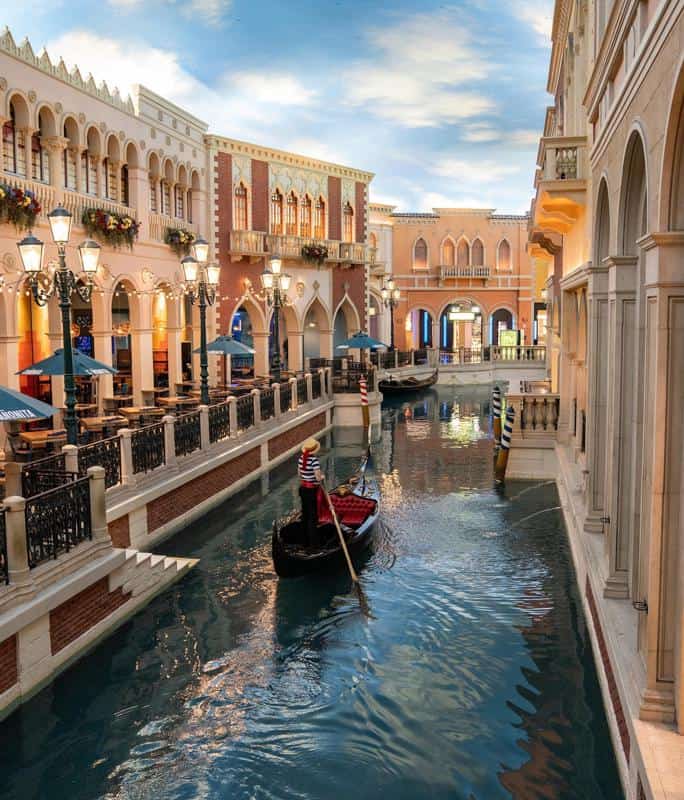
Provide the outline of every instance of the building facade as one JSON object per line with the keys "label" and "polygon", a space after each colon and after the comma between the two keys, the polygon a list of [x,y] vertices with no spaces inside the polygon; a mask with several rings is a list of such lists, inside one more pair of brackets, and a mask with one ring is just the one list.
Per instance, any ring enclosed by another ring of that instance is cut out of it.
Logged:
{"label": "building facade", "polygon": [[[531,345],[543,337],[545,325],[543,283],[537,280],[537,263],[527,252],[527,216],[497,215],[490,209],[435,209],[430,213],[396,213],[391,206],[371,205],[370,236],[374,262],[371,267],[370,305],[381,321],[379,329],[389,338],[389,325],[380,292],[385,276],[391,276],[400,291],[399,304],[394,311],[394,343],[401,349],[430,347],[447,352],[472,351],[499,344],[502,331],[513,331],[516,344]],[[474,308],[474,319],[452,319],[455,308],[466,313]]]}
{"label": "building facade", "polygon": [[540,149],[530,227],[530,249],[546,265],[549,314],[548,338],[553,388],[561,394],[557,454],[573,550],[600,660],[618,757],[629,797],[682,796],[684,745],[667,734],[684,731],[684,524],[681,512],[681,455],[684,426],[679,409],[684,371],[682,326],[684,298],[684,3],[674,0],[597,0],[593,2],[556,1],[548,89],[555,102],[548,110]]}
{"label": "building facade", "polygon": [[[260,287],[260,275],[272,257],[280,257],[293,282],[281,318],[279,347],[285,364],[292,370],[304,369],[307,358],[332,357],[336,342],[366,326],[368,256],[366,238],[369,173],[273,149],[208,135],[208,125],[140,85],[126,100],[117,92],[42,52],[36,56],[28,40],[17,45],[8,29],[0,36],[0,122],[3,140],[0,181],[3,197],[29,191],[41,209],[29,228],[46,244],[44,285],[53,273],[57,254],[47,222],[47,213],[60,204],[74,215],[66,263],[77,274],[80,270],[76,248],[84,239],[95,236],[103,247],[91,299],[86,303],[73,294],[72,325],[73,345],[118,370],[115,376],[101,376],[93,387],[78,386],[102,407],[102,399],[116,394],[131,395],[138,406],[151,389],[199,377],[200,320],[185,285],[180,261],[189,248],[172,240],[180,234],[206,237],[222,269],[217,301],[207,314],[208,336],[232,331],[256,347],[255,374],[267,376],[273,348],[271,312]],[[16,227],[5,213],[0,222],[0,382],[63,406],[63,380],[16,374],[61,347],[62,333],[57,297],[41,308],[33,301],[16,246],[30,226]],[[88,225],[87,215],[138,228],[129,246]],[[319,264],[305,260],[301,248],[318,241],[327,247],[327,257]],[[210,358],[210,371],[218,377],[219,359]]]}

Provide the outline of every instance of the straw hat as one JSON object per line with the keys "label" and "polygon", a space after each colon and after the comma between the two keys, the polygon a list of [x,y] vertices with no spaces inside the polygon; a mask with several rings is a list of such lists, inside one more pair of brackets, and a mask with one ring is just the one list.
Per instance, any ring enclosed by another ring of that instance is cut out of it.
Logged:
{"label": "straw hat", "polygon": [[302,448],[302,452],[308,452],[309,454],[313,454],[317,453],[320,449],[320,442],[313,438],[309,438],[303,443]]}

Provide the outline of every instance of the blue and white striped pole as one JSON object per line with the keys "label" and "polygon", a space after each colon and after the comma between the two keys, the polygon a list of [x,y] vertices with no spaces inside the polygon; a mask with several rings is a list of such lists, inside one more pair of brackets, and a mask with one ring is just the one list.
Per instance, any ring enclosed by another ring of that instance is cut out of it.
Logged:
{"label": "blue and white striped pole", "polygon": [[492,391],[492,397],[491,401],[493,420],[493,430],[495,443],[498,447],[501,439],[501,391],[499,387],[495,385]]}
{"label": "blue and white striped pole", "polygon": [[498,453],[495,470],[495,475],[496,481],[500,483],[504,481],[505,477],[511,444],[512,433],[515,416],[515,412],[513,407],[509,406],[506,411],[506,415],[501,442],[501,447]]}

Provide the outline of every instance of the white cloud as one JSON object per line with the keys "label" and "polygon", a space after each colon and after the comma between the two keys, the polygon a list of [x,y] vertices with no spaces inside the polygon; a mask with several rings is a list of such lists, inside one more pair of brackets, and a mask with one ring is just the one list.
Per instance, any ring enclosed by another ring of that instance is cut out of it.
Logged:
{"label": "white cloud", "polygon": [[296,77],[281,73],[242,72],[222,78],[216,86],[212,87],[197,79],[182,66],[176,54],[170,51],[143,46],[132,40],[120,41],[103,37],[85,31],[75,31],[63,35],[48,44],[47,48],[54,60],[62,53],[68,54],[68,66],[78,65],[84,77],[90,70],[98,83],[105,79],[110,89],[117,85],[123,96],[131,92],[135,84],[142,81],[147,87],[211,124],[212,130],[240,137],[263,137],[265,127],[275,127],[278,123],[277,110],[282,107],[289,115],[311,104],[316,93],[305,87]]}
{"label": "white cloud", "polygon": [[364,108],[379,117],[408,128],[435,127],[475,117],[494,109],[494,101],[471,89],[472,84],[486,78],[496,66],[483,56],[483,47],[475,45],[463,23],[453,12],[441,10],[434,13],[416,14],[388,28],[370,30],[367,35],[369,46],[376,57],[358,62],[345,76],[347,104]]}
{"label": "white cloud", "polygon": [[[199,19],[208,24],[218,24],[231,5],[232,0],[160,0],[166,5],[177,7],[184,16],[194,20]],[[119,11],[123,10],[149,7],[151,0],[107,0],[108,5]]]}
{"label": "white cloud", "polygon": [[493,183],[501,181],[508,176],[518,173],[521,168],[517,165],[500,163],[490,159],[476,159],[467,161],[456,158],[445,158],[431,166],[429,170],[432,174],[475,187],[482,183]]}
{"label": "white cloud", "polygon": [[529,25],[537,35],[540,45],[548,47],[551,45],[551,36],[553,16],[553,0],[519,0],[511,4],[512,11],[519,20]]}
{"label": "white cloud", "polygon": [[507,141],[512,145],[519,147],[537,147],[543,130],[515,130],[506,135]]}
{"label": "white cloud", "polygon": [[465,126],[462,140],[473,143],[490,142],[500,140],[502,136],[502,132],[491,125],[487,123],[475,123]]}

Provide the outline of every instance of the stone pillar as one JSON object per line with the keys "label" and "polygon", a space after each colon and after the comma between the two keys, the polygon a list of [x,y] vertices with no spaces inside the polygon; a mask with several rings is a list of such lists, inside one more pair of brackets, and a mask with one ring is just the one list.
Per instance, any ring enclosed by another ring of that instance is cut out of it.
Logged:
{"label": "stone pillar", "polygon": [[296,410],[298,406],[297,381],[295,377],[289,379],[290,388],[291,392],[291,400],[290,407],[292,410]]}
{"label": "stone pillar", "polygon": [[303,347],[304,335],[303,331],[296,331],[292,332],[288,331],[288,370],[293,372],[302,371],[305,367],[303,360]]}
{"label": "stone pillar", "polygon": [[89,480],[91,525],[92,537],[95,542],[111,543],[106,519],[105,484],[105,469],[99,465],[88,468],[87,473]]}
{"label": "stone pillar", "polygon": [[81,158],[82,149],[77,145],[69,145],[68,149],[72,155],[75,161],[75,178],[76,188],[71,190],[79,193],[83,191],[83,174]]}
{"label": "stone pillar", "polygon": [[0,384],[19,391],[19,377],[17,373],[19,369],[19,363],[18,356],[20,337],[12,335],[13,336],[0,336]]}
{"label": "stone pillar", "polygon": [[[102,292],[95,292],[91,298],[91,305],[93,317],[93,326],[92,333],[94,340],[94,355],[95,359],[112,367],[112,292],[106,290]],[[98,409],[101,413],[103,407],[103,398],[113,396],[113,375],[108,374],[97,377],[97,393]]]}
{"label": "stone pillar", "polygon": [[586,460],[588,473],[587,480],[587,514],[583,528],[588,532],[603,533],[603,524],[600,519],[605,516],[605,474],[607,439],[607,400],[608,384],[607,380],[608,328],[608,268],[604,265],[596,265],[589,270],[588,303],[588,327],[586,347],[587,359],[587,409]]}
{"label": "stone pillar", "polygon": [[280,399],[280,384],[276,383],[273,383],[271,388],[273,389],[274,395],[274,401],[275,417],[276,419],[281,416]]}
{"label": "stone pillar", "polygon": [[162,419],[164,427],[165,467],[175,467],[177,463],[175,448],[175,417],[172,415],[165,415]]}
{"label": "stone pillar", "polygon": [[68,139],[60,136],[55,136],[51,137],[41,137],[41,145],[48,151],[49,175],[49,181],[52,186],[62,188],[64,184],[64,157],[63,155],[68,144]]}
{"label": "stone pillar", "polygon": [[237,406],[237,401],[236,397],[232,396],[227,399],[228,406],[229,418],[230,436],[233,438],[237,437],[238,433]]}
{"label": "stone pillar", "polygon": [[312,375],[308,371],[305,375],[306,382],[307,396],[307,403],[311,404],[313,399],[312,380]]}
{"label": "stone pillar", "polygon": [[132,448],[131,440],[132,434],[132,430],[125,428],[118,431],[118,435],[120,439],[121,469],[121,484],[131,486],[135,484],[135,478],[133,469]]}
{"label": "stone pillar", "polygon": [[149,238],[149,210],[150,206],[149,187],[149,179],[147,169],[128,165],[129,201],[129,205],[135,212],[138,220],[141,224],[139,235],[140,239],[144,241]]}
{"label": "stone pillar", "polygon": [[137,306],[137,314],[131,308],[131,342],[133,405],[143,405],[142,390],[152,387],[153,381],[153,330],[151,318],[151,298],[146,293],[136,296]]}
{"label": "stone pillar", "polygon": [[256,428],[262,424],[261,418],[260,397],[261,394],[259,389],[252,389],[251,394],[253,402],[254,416],[254,424]]}
{"label": "stone pillar", "polygon": [[333,330],[325,330],[321,329],[319,332],[319,347],[320,357],[326,359],[332,359],[334,356],[333,346],[334,340],[334,334]]}
{"label": "stone pillar", "polygon": [[23,496],[22,481],[22,469],[21,464],[14,461],[7,461],[5,464],[5,494],[7,497],[14,496]]}
{"label": "stone pillar", "polygon": [[609,314],[607,340],[608,359],[606,381],[607,390],[605,478],[605,516],[611,520],[606,526],[606,547],[608,559],[608,573],[603,593],[608,597],[629,597],[629,576],[633,536],[633,523],[631,511],[631,499],[633,492],[633,474],[632,470],[634,440],[632,428],[636,411],[634,390],[632,385],[634,365],[637,357],[636,302],[637,257],[610,257],[604,261],[608,269],[608,306]]}
{"label": "stone pillar", "polygon": [[320,380],[321,394],[321,400],[328,400],[327,394],[326,385],[326,370],[323,368],[318,368],[318,372]]}
{"label": "stone pillar", "polygon": [[33,583],[29,567],[28,550],[25,517],[26,500],[20,496],[11,496],[4,499],[8,567],[8,571],[10,584],[28,587]]}
{"label": "stone pillar", "polygon": [[205,405],[199,405],[200,423],[200,432],[201,450],[208,450],[210,446],[209,413],[209,406]]}
{"label": "stone pillar", "polygon": [[78,459],[78,447],[74,445],[64,445],[62,448],[62,452],[65,458],[65,467],[67,473],[78,474],[79,470]]}
{"label": "stone pillar", "polygon": [[269,337],[268,333],[253,333],[253,342],[255,351],[254,362],[255,375],[266,376],[270,374],[269,356],[268,351],[269,341]]}

